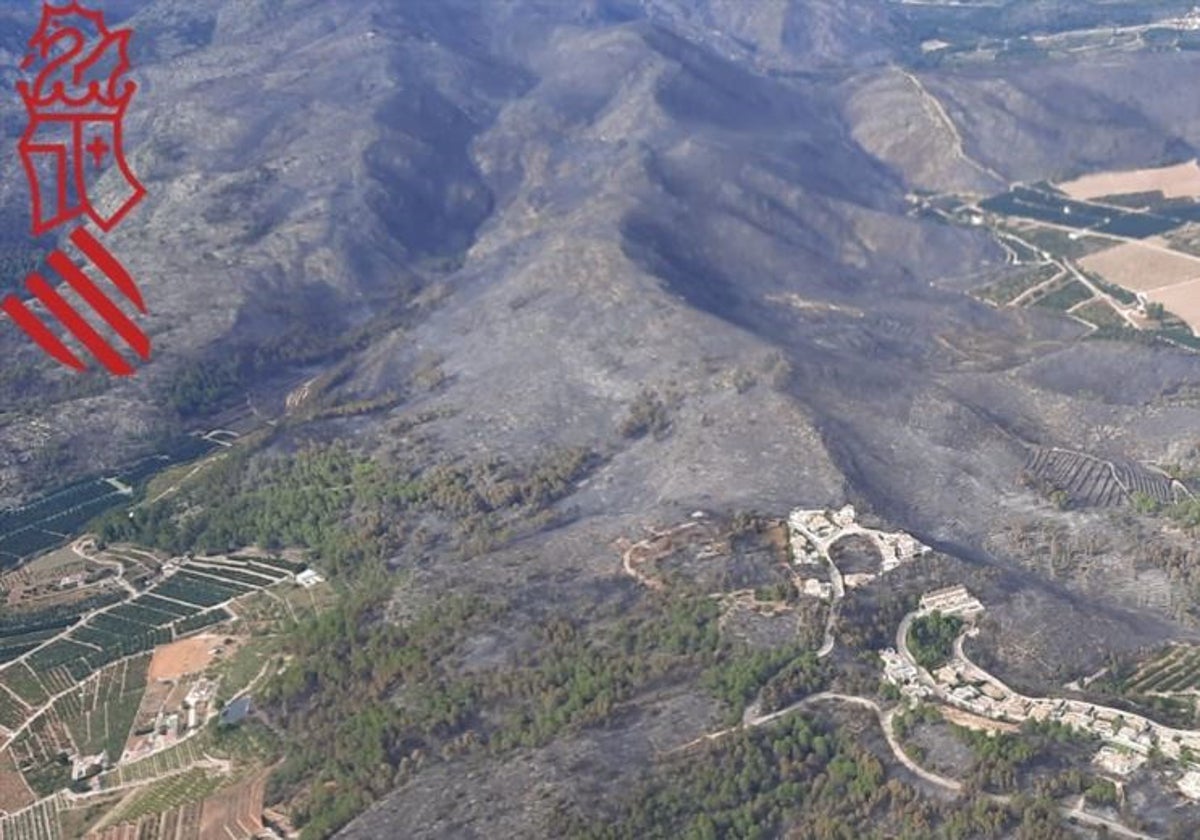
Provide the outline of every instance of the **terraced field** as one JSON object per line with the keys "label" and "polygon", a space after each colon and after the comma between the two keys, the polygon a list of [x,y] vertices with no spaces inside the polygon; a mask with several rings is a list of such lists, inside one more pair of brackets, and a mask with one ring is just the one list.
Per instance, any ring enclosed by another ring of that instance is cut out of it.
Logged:
{"label": "terraced field", "polygon": [[[105,610],[72,627],[73,617],[58,618],[48,623],[17,626],[8,638],[0,628],[0,651],[15,651],[6,660],[0,654],[0,662],[12,661],[26,654],[29,666],[41,676],[42,689],[48,689],[46,678],[54,679],[57,691],[86,678],[92,673],[122,659],[149,651],[158,646],[233,618],[221,604],[289,578],[285,569],[268,564],[252,564],[248,561],[192,562],[150,589],[146,594]],[[36,694],[37,690],[21,670],[12,675],[22,680]],[[16,640],[6,649],[5,638]],[[0,683],[5,681],[6,673],[0,671]]]}
{"label": "terraced field", "polygon": [[984,210],[1004,216],[1018,217],[1091,232],[1131,238],[1143,238],[1167,232],[1193,220],[1200,209],[1193,206],[1172,206],[1155,213],[1138,210],[1109,207],[1072,199],[1067,196],[1036,185],[1028,186],[1018,185],[1006,193],[985,200],[979,204]]}
{"label": "terraced field", "polygon": [[1061,274],[1061,269],[1052,262],[1033,266],[1013,275],[1006,277],[979,290],[978,295],[984,299],[1000,306],[1005,306],[1013,303],[1019,298],[1033,289],[1054,279]]}
{"label": "terraced field", "polygon": [[150,785],[127,799],[88,835],[88,840],[126,840],[130,838],[173,838],[177,840],[225,840],[229,838],[254,836],[262,829],[261,814],[265,783],[265,772],[245,776],[231,785],[229,778],[207,769],[194,768]]}
{"label": "terraced field", "polygon": [[[96,802],[103,811],[119,798],[122,804],[93,837],[171,836],[190,839],[239,835],[256,826],[261,812],[264,775],[255,758],[226,758],[205,724],[218,714],[211,692],[246,687],[259,673],[266,654],[242,657],[206,687],[201,675],[154,684],[149,671],[153,650],[217,625],[237,621],[240,600],[292,580],[306,565],[277,558],[234,556],[167,560],[130,545],[100,548],[89,538],[32,560],[65,540],[97,514],[128,500],[118,483],[136,488],[167,466],[204,456],[218,444],[192,437],[166,454],[143,460],[109,482],[99,478],[78,482],[19,509],[0,511],[0,565],[25,564],[0,576],[0,597],[9,601],[0,621],[0,810],[0,840],[55,840],[80,837],[95,822]],[[149,687],[158,691],[152,713],[172,719],[172,731],[157,728],[129,739]],[[98,774],[84,783],[94,792],[68,800],[65,793],[77,760],[87,757],[81,767]],[[193,689],[204,691],[194,705],[180,705]],[[127,743],[143,757],[122,762]],[[225,675],[237,682],[231,689],[220,686]]]}
{"label": "terraced field", "polygon": [[1169,504],[1176,500],[1174,483],[1166,476],[1132,463],[1105,460],[1082,453],[1064,449],[1038,447],[1031,452],[1025,466],[1026,473],[1035,481],[1053,490],[1065,493],[1071,504],[1079,506],[1111,507],[1127,503],[1135,493],[1144,494],[1162,504]]}
{"label": "terraced field", "polygon": [[[14,565],[62,544],[97,516],[128,501],[129,497],[103,478],[96,477],[71,484],[19,508],[0,512],[0,565]],[[166,468],[203,457],[216,448],[217,444],[198,436],[189,436],[179,440],[159,454],[142,459],[114,476],[122,484],[136,488],[143,486],[150,477]]]}
{"label": "terraced field", "polygon": [[1141,694],[1173,694],[1200,690],[1200,648],[1182,645],[1172,648],[1161,656],[1142,666],[1127,684],[1129,690]]}
{"label": "terraced field", "polygon": [[0,818],[0,836],[7,840],[65,840],[59,822],[59,812],[64,809],[64,804],[60,796],[54,796],[40,801],[25,810]]}
{"label": "terraced field", "polygon": [[53,704],[54,711],[69,729],[80,753],[93,756],[103,751],[113,761],[120,757],[145,689],[149,654],[144,654],[109,667],[99,672],[96,678],[81,686],[78,694],[72,692],[60,698]]}
{"label": "terraced field", "polygon": [[[177,776],[211,762],[203,754],[204,730],[138,761],[120,763],[149,682],[150,653],[156,648],[236,617],[226,605],[291,579],[303,566],[272,559],[232,557],[191,559],[154,568],[152,564],[119,564],[121,569],[150,570],[154,576],[147,591],[135,596],[121,587],[70,604],[0,616],[0,720],[3,754],[12,767],[5,783],[13,800],[35,795],[49,802],[70,783],[74,758],[104,755],[115,767],[99,776],[97,788],[134,785]],[[39,805],[9,819],[13,836],[46,837],[58,832],[55,807]],[[226,779],[217,774],[211,785],[181,784],[194,807]],[[241,685],[247,684],[258,661],[247,659],[232,669]],[[184,806],[146,799],[146,813],[173,813]],[[124,817],[126,827],[142,822],[135,810]],[[88,554],[81,542],[72,548]]]}
{"label": "terraced field", "polygon": [[160,778],[187,770],[204,761],[204,750],[211,740],[206,734],[202,734],[177,745],[132,762],[123,764],[98,776],[100,787],[105,790],[127,786]]}

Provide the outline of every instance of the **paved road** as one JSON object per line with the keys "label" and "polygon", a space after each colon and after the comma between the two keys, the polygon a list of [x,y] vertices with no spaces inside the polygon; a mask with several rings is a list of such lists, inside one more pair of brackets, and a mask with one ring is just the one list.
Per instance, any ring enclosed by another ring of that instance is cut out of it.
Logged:
{"label": "paved road", "polygon": [[949,791],[958,792],[962,790],[962,783],[927,770],[919,765],[906,754],[894,731],[894,717],[897,709],[893,708],[885,711],[873,700],[859,696],[842,694],[837,692],[819,692],[778,711],[752,718],[747,724],[752,727],[769,723],[812,704],[827,701],[837,701],[871,710],[878,719],[890,749],[898,762],[911,772],[926,781]]}
{"label": "paved road", "polygon": [[[907,755],[895,734],[893,720],[900,707],[885,710],[870,698],[831,692],[820,692],[803,699],[783,709],[765,714],[758,713],[744,718],[741,726],[710,733],[677,749],[682,750],[703,742],[715,740],[739,729],[766,725],[813,704],[829,701],[841,702],[871,710],[875,713],[893,756],[903,766],[917,777],[948,792],[959,794],[963,787],[961,782],[927,770]],[[1084,811],[1084,799],[1080,796],[1072,806],[1059,806],[1059,812],[1064,819],[1073,819],[1078,823],[1097,828],[1104,827],[1112,834],[1137,840],[1163,840],[1134,830],[1119,823]],[[982,794],[997,804],[1011,804],[1012,796],[999,794]]]}

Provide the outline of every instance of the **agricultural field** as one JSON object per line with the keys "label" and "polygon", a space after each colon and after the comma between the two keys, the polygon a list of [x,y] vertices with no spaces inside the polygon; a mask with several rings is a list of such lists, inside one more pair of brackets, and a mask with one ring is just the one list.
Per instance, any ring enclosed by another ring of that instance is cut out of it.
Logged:
{"label": "agricultural field", "polygon": [[1166,245],[1173,250],[1195,256],[1200,256],[1200,224],[1191,223],[1167,234],[1163,237]]}
{"label": "agricultural field", "polygon": [[1161,655],[1142,665],[1126,683],[1127,689],[1134,693],[1146,695],[1165,695],[1197,692],[1200,688],[1200,648],[1186,645],[1179,645],[1171,648]]}
{"label": "agricultural field", "polygon": [[0,684],[27,704],[31,706],[38,705],[49,699],[49,695],[40,678],[25,664],[19,663],[4,670],[0,675]]}
{"label": "agricultural field", "polygon": [[173,680],[189,675],[203,672],[218,658],[224,659],[240,645],[239,641],[235,639],[231,645],[226,646],[224,642],[225,637],[217,635],[203,634],[160,647],[155,652],[149,668],[149,678],[158,681]]}
{"label": "agricultural field", "polygon": [[161,813],[198,800],[202,800],[222,787],[228,781],[221,775],[202,768],[195,767],[148,785],[123,802],[107,819],[113,824],[135,822],[148,815]]}
{"label": "agricultural field", "polygon": [[260,772],[253,775],[248,775],[205,800],[202,810],[200,840],[216,839],[234,831],[261,831],[262,803],[265,795],[267,772]]}
{"label": "agricultural field", "polygon": [[1041,307],[1065,312],[1093,297],[1093,292],[1082,283],[1072,279],[1052,287],[1034,301],[1034,305]]}
{"label": "agricultural field", "polygon": [[18,770],[10,751],[0,752],[0,811],[7,813],[12,813],[32,805],[36,801],[36,797]]}
{"label": "agricultural field", "polygon": [[65,577],[89,570],[90,566],[83,558],[69,548],[65,547],[44,555],[4,576],[4,592],[10,593],[55,583]]}
{"label": "agricultural field", "polygon": [[[1200,351],[1200,193],[1195,188],[1200,166],[1193,161],[1174,167],[1125,173],[1102,173],[1062,184],[1016,185],[1007,192],[961,208],[945,218],[961,223],[986,224],[1007,253],[1008,264],[1019,269],[974,291],[977,297],[998,306],[1036,306],[1066,313],[1093,326],[1092,338],[1162,341]],[[1185,177],[1177,184],[1169,180],[1182,172]],[[923,206],[936,206],[940,197],[934,197]],[[1130,189],[1129,193],[1113,194],[1111,189]]]}
{"label": "agricultural field", "polygon": [[281,599],[287,603],[297,617],[319,612],[329,607],[336,601],[337,591],[332,583],[325,582],[311,587],[286,587],[279,591]]}
{"label": "agricultural field", "polygon": [[269,663],[272,657],[278,653],[277,639],[272,636],[258,636],[243,641],[232,655],[220,661],[216,667],[216,671],[220,679],[220,697],[226,699],[232,698],[247,689]]}
{"label": "agricultural field", "polygon": [[1058,189],[1072,198],[1080,200],[1100,199],[1110,196],[1121,196],[1147,194],[1159,194],[1165,198],[1200,198],[1200,166],[1195,159],[1178,165],[1128,171],[1095,173],[1056,185]]}
{"label": "agricultural field", "polygon": [[181,742],[176,745],[136,760],[122,764],[112,770],[102,773],[98,778],[98,785],[102,790],[130,786],[175,774],[193,767],[205,761],[205,752],[211,745],[211,739],[205,731],[196,736]]}
{"label": "agricultural field", "polygon": [[1053,227],[1046,227],[1033,223],[1016,220],[1007,220],[1000,227],[1013,233],[1039,251],[1074,260],[1111,247],[1116,242],[1108,237],[1083,235],[1078,231],[1069,231]]}
{"label": "agricultural field", "polygon": [[1164,309],[1184,322],[1196,333],[1200,333],[1200,277],[1190,281],[1154,290],[1147,295],[1151,301],[1162,305]]}
{"label": "agricultural field", "polygon": [[111,485],[100,479],[92,479],[66,487],[20,508],[0,512],[0,563],[14,564],[52,548],[64,541],[63,535],[78,531],[90,520],[120,503],[125,498]]}
{"label": "agricultural field", "polygon": [[1089,323],[1098,328],[1122,328],[1127,324],[1126,320],[1106,301],[1098,299],[1079,308],[1074,311],[1075,316]]}
{"label": "agricultural field", "polygon": [[61,696],[52,706],[53,713],[64,722],[71,734],[80,755],[95,755],[103,752],[113,761],[122,754],[145,688],[149,655],[140,655],[106,668],[81,686],[78,693],[72,692]]}
{"label": "agricultural field", "polygon": [[59,821],[59,815],[64,809],[64,803],[60,796],[53,796],[39,801],[31,807],[11,815],[0,818],[0,836],[8,840],[71,840],[62,833]]}
{"label": "agricultural field", "polygon": [[130,496],[118,487],[141,488],[149,478],[169,466],[195,460],[208,454],[219,445],[197,435],[190,435],[176,441],[157,455],[146,457],[111,477],[94,477],[68,485],[18,508],[0,511],[0,566],[18,564],[64,543],[68,535],[78,533],[94,518],[129,501]]}
{"label": "agricultural field", "polygon": [[[262,769],[247,758],[214,760],[221,752],[210,733],[220,709],[216,699],[244,691],[272,660],[275,631],[293,620],[297,607],[285,598],[303,596],[299,609],[316,609],[316,595],[293,582],[304,563],[259,556],[164,558],[127,546],[98,549],[93,542],[83,540],[0,577],[0,586],[12,592],[103,572],[105,581],[69,601],[20,598],[0,617],[0,809],[12,813],[0,821],[0,837],[61,837],[62,791],[71,787],[86,800],[116,786],[135,789],[116,812],[109,805],[85,820],[93,827],[104,816],[123,833],[147,819],[190,820],[197,832],[210,813],[219,829],[226,825],[230,804],[204,803],[218,790]],[[261,788],[234,788],[241,808],[261,809]],[[73,803],[69,814],[73,825],[92,812]],[[239,615],[255,616],[243,626]]]}
{"label": "agricultural field", "polygon": [[301,612],[315,610],[329,593],[304,590],[293,582],[306,563],[253,550],[233,556],[170,558],[130,545],[99,545],[91,537],[63,543],[93,517],[130,500],[129,488],[140,489],[165,469],[205,456],[218,444],[192,436],[110,478],[100,477],[74,483],[21,508],[0,512],[0,569],[0,597],[7,608],[0,614],[0,814],[0,837],[34,840],[88,837],[130,837],[167,828],[175,837],[200,840],[242,835],[260,825],[266,752],[275,755],[270,732],[248,739],[226,732],[217,743],[213,728],[220,709],[217,699],[242,693],[271,665],[275,632]]}
{"label": "agricultural field", "polygon": [[262,804],[265,791],[265,772],[243,772],[231,785],[228,776],[208,769],[194,768],[144,787],[123,801],[101,821],[95,824],[87,837],[91,840],[124,840],[131,837],[167,837],[185,840],[227,840],[232,837],[250,837],[262,829]]}
{"label": "agricultural field", "polygon": [[1025,479],[1051,496],[1061,494],[1063,505],[1074,507],[1108,507],[1128,503],[1133,494],[1142,494],[1164,505],[1176,501],[1175,490],[1169,478],[1135,463],[1106,460],[1066,449],[1040,447],[1031,451],[1024,468]]}
{"label": "agricultural field", "polygon": [[159,575],[165,560],[151,552],[128,546],[116,545],[97,550],[93,542],[85,547],[95,560],[106,564],[111,568],[119,567],[125,580],[138,589],[148,584]]}
{"label": "agricultural field", "polygon": [[1152,242],[1147,244],[1139,243],[1123,243],[1080,259],[1081,268],[1099,275],[1108,282],[1116,284],[1135,292],[1147,292],[1200,278],[1200,258],[1166,250],[1166,245]]}
{"label": "agricultural field", "polygon": [[999,306],[1004,306],[1012,304],[1023,295],[1043,284],[1055,279],[1063,273],[1055,264],[1048,263],[1030,267],[999,280],[984,287],[977,292],[978,296]]}
{"label": "agricultural field", "polygon": [[19,728],[28,715],[29,707],[9,691],[0,689],[0,726],[11,732]]}
{"label": "agricultural field", "polygon": [[1102,235],[1139,239],[1170,231],[1193,219],[1186,217],[1191,214],[1176,212],[1172,215],[1095,204],[1072,199],[1065,195],[1053,192],[1050,188],[1018,185],[1007,192],[980,202],[980,209],[1002,216],[1024,218],[1065,228]]}

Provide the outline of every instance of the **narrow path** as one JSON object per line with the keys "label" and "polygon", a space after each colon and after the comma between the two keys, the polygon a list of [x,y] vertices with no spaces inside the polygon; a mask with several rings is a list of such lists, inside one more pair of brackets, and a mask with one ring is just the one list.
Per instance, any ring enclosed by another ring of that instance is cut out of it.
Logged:
{"label": "narrow path", "polygon": [[1059,266],[1060,270],[1052,277],[1024,291],[1009,303],[1010,306],[1022,306],[1034,295],[1048,286],[1059,281],[1067,274],[1066,270]]}
{"label": "narrow path", "polygon": [[1105,828],[1111,833],[1137,840],[1160,840],[1160,838],[1145,834],[1129,828],[1118,822],[1084,811],[1085,800],[1083,796],[1079,796],[1075,804],[1071,807],[1063,806],[1059,808],[1060,813],[1065,817],[1096,828]]}
{"label": "narrow path", "polygon": [[900,69],[900,73],[915,88],[926,112],[934,121],[940,124],[950,137],[957,157],[977,171],[1000,184],[1006,184],[1007,180],[993,169],[977,161],[967,154],[961,134],[940,100],[929,91],[916,75],[906,70]]}
{"label": "narrow path", "polygon": [[215,463],[226,455],[223,452],[205,457],[174,484],[168,487],[153,498],[144,501],[134,506],[133,510],[146,506],[154,504],[179,490],[183,484],[204,468]]}
{"label": "narrow path", "polygon": [[[1066,272],[1092,292],[1094,298],[1098,298],[1106,302],[1130,327],[1140,330],[1140,326],[1130,314],[1131,308],[1124,305],[1105,290],[1099,287],[1077,268],[1071,260],[1064,258],[1055,258],[1045,251],[1012,231],[1004,231],[992,230],[993,234],[998,237],[1010,237],[1039,254],[1048,262],[1058,266],[1062,272]],[[1037,288],[1043,288],[1044,283],[1032,289],[1028,290],[1009,303],[1009,305],[1022,306],[1025,298]],[[1093,324],[1076,319],[1090,327],[1094,331],[1098,328]],[[1081,302],[1080,306],[1087,305],[1091,300]],[[1060,229],[1074,231],[1073,227]],[[1057,228],[1060,226],[1049,224],[1048,226]],[[1053,279],[1061,279],[1061,273]],[[1109,238],[1107,233],[1102,237]],[[1138,242],[1142,240],[1126,240]]]}
{"label": "narrow path", "polygon": [[[948,792],[959,794],[964,789],[961,782],[928,770],[915,761],[905,752],[894,731],[894,718],[900,707],[895,707],[885,710],[870,698],[833,692],[819,692],[775,712],[744,717],[742,725],[707,734],[669,752],[673,753],[686,750],[696,745],[717,740],[733,732],[772,723],[807,706],[826,701],[840,702],[868,709],[875,713],[889,747],[897,762],[920,779]],[[1061,816],[1097,828],[1103,827],[1113,834],[1135,840],[1162,840],[1129,828],[1118,822],[1084,811],[1084,797],[1079,797],[1073,805],[1058,807]],[[999,804],[1010,805],[1014,797],[1009,795],[984,793],[985,797]]]}
{"label": "narrow path", "polygon": [[[284,604],[288,610],[294,623],[298,625],[299,621],[293,606],[289,600],[281,597],[268,588],[259,591],[265,592],[271,598]],[[311,598],[311,589],[308,590]],[[314,609],[316,608],[314,600]]]}
{"label": "narrow path", "polygon": [[[95,538],[87,537],[77,540],[71,544],[71,551],[83,560],[116,569],[117,573],[116,580],[127,592],[136,597],[140,592],[125,579],[125,566],[118,561],[102,558],[95,550]],[[91,553],[88,552],[87,548],[91,548]]]}

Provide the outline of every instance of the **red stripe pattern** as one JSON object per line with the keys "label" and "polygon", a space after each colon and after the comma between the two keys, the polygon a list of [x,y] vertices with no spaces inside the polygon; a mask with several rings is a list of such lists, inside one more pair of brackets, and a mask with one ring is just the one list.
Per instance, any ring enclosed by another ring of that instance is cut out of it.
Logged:
{"label": "red stripe pattern", "polygon": [[0,303],[0,307],[48,354],[64,365],[80,371],[86,370],[85,366],[45,325],[25,304],[14,295],[10,294]]}
{"label": "red stripe pattern", "polygon": [[[79,313],[41,274],[34,272],[27,277],[25,285],[31,294],[44,305],[52,317],[87,349],[90,354],[109,372],[118,376],[132,376],[134,369]],[[61,251],[56,250],[46,259],[49,265],[142,360],[149,360],[151,341],[76,263]],[[10,294],[0,301],[0,308],[44,351],[63,365],[79,371],[87,367],[55,334],[53,330],[18,297]],[[90,261],[100,269],[123,295],[142,312],[146,312],[144,302],[131,276],[109,251],[81,226],[70,235],[71,240]]]}

